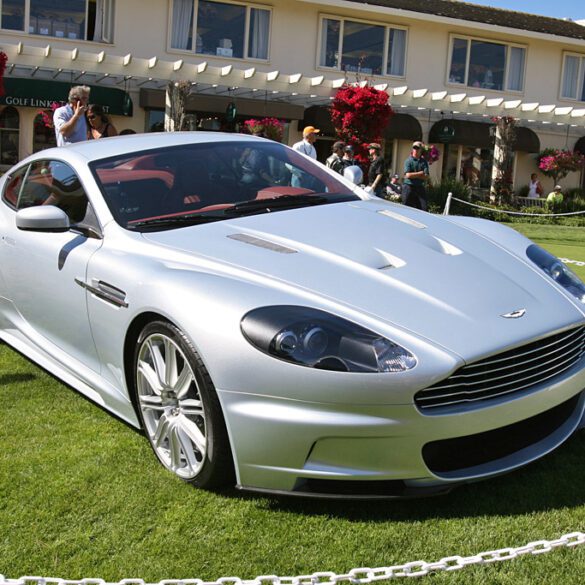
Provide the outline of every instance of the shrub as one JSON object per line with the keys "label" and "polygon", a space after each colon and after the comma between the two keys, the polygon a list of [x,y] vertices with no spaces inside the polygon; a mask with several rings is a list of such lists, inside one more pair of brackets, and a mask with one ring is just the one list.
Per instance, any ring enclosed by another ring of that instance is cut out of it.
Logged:
{"label": "shrub", "polygon": [[[448,195],[451,191],[454,197],[465,201],[469,201],[471,196],[470,188],[465,184],[452,178],[445,178],[439,183],[432,183],[427,186],[427,196],[429,209],[438,209],[442,212],[446,203]],[[469,207],[454,201],[451,208],[456,210],[455,213],[469,215],[464,211],[470,209]]]}

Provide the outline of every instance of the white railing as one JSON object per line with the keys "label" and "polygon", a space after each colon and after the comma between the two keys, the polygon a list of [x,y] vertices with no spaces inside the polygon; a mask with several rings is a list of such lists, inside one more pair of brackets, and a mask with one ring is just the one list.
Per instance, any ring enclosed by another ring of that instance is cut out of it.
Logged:
{"label": "white railing", "polygon": [[541,217],[557,217],[581,215],[585,214],[585,210],[573,212],[559,213],[539,213],[535,214],[505,210],[501,210],[493,207],[487,207],[462,200],[453,196],[452,192],[449,192],[443,212],[443,215],[449,215],[452,201],[456,201],[474,208],[482,209],[493,212],[511,215]]}

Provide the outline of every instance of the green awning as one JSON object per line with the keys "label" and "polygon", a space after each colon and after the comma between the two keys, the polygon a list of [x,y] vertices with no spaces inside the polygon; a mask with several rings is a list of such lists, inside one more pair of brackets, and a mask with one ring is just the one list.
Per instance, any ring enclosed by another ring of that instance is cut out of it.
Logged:
{"label": "green awning", "polygon": [[[17,107],[29,107],[41,109],[50,108],[53,102],[67,103],[68,94],[71,87],[78,84],[44,80],[4,77],[5,94],[0,97],[0,105],[9,105]],[[90,86],[91,90],[90,97],[90,103],[100,104],[109,115],[129,116],[133,116],[133,104],[129,94],[121,89],[101,86]]]}

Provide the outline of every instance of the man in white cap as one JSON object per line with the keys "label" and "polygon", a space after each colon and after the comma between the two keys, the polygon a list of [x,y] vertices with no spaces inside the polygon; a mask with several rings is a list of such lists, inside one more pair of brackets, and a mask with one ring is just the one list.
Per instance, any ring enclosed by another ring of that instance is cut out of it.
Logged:
{"label": "man in white cap", "polygon": [[404,178],[402,190],[402,201],[405,205],[426,211],[427,205],[425,182],[428,178],[429,174],[429,167],[427,161],[421,156],[424,149],[424,143],[417,141],[413,143],[410,157],[405,161],[404,168]]}
{"label": "man in white cap", "polygon": [[[321,131],[313,126],[306,126],[303,131],[303,139],[292,146],[293,150],[299,152],[316,160],[317,158],[316,148],[313,146],[317,139],[317,135]],[[292,176],[291,179],[291,185],[295,187],[303,187],[302,182],[302,171],[296,167],[291,167]]]}

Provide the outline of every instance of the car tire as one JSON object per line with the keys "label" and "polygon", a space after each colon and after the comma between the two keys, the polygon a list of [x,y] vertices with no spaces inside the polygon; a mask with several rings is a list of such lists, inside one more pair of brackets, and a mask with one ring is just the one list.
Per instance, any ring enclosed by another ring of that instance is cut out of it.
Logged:
{"label": "car tire", "polygon": [[234,483],[233,464],[226,427],[220,403],[210,376],[191,342],[180,329],[167,321],[154,321],[145,326],[138,337],[133,360],[133,388],[138,412],[143,429],[156,455],[162,464],[180,478],[201,488],[212,489],[226,486]]}

